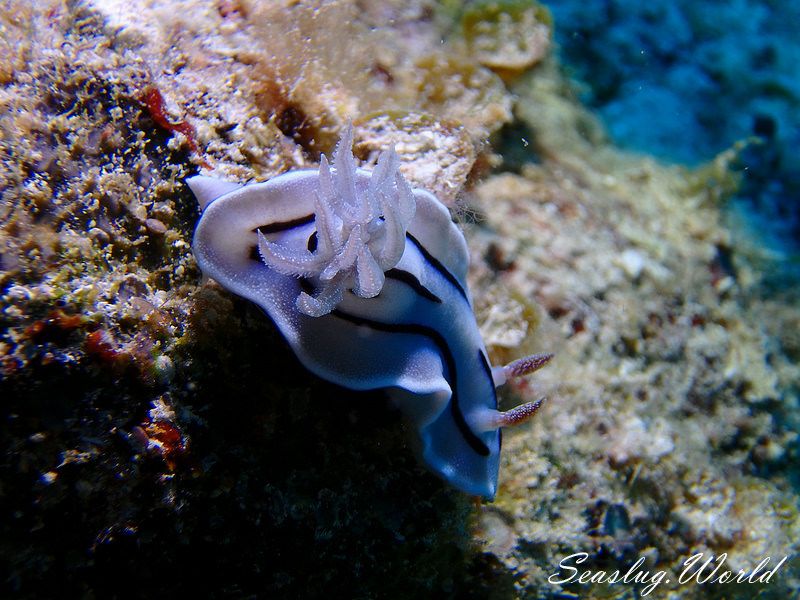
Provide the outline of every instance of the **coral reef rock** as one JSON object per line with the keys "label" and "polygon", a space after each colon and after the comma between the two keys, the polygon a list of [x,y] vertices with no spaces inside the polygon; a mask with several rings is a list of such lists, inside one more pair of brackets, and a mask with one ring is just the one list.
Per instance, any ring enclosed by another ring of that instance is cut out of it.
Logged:
{"label": "coral reef rock", "polygon": [[[553,22],[535,1],[480,3],[409,1],[102,0],[22,2],[0,3],[0,507],[0,588],[4,597],[133,597],[194,592],[206,597],[328,597],[335,588],[353,597],[584,598],[632,597],[636,586],[549,583],[562,557],[586,551],[588,568],[625,569],[639,557],[672,575],[653,595],[792,598],[798,593],[798,316],[792,300],[761,293],[758,270],[743,260],[720,216],[719,200],[737,188],[729,166],[736,149],[697,169],[670,167],[616,150],[592,115],[582,108],[549,51]],[[407,181],[440,195],[464,229],[471,252],[470,280],[480,325],[497,364],[534,352],[556,352],[556,359],[533,380],[517,382],[500,401],[506,407],[546,395],[549,399],[532,423],[506,435],[497,502],[480,505],[418,466],[397,412],[380,393],[353,393],[315,378],[300,366],[275,328],[257,309],[201,277],[189,245],[199,213],[184,179],[197,173],[237,182],[263,181],[294,168],[316,168],[349,120],[353,122],[356,158],[368,169],[380,150],[394,144]],[[674,574],[696,552],[728,555],[729,567],[749,569],[763,556],[791,558],[770,584],[681,585]]]}

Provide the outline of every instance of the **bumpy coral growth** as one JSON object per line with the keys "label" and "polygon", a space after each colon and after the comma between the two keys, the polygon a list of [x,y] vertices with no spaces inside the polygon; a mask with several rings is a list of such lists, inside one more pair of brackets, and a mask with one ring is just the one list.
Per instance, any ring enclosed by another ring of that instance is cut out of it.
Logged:
{"label": "bumpy coral growth", "polygon": [[316,248],[297,250],[268,240],[259,232],[259,251],[266,265],[284,274],[312,278],[318,286],[315,297],[303,291],[297,299],[298,310],[310,316],[321,316],[330,313],[342,299],[345,290],[350,289],[361,298],[373,298],[381,291],[385,279],[384,272],[398,263],[404,251],[406,230],[415,213],[415,202],[412,190],[399,171],[399,158],[393,149],[381,153],[365,191],[357,189],[357,174],[352,149],[352,126],[348,125],[334,153],[332,172],[326,157],[322,156],[319,172],[319,190],[315,198]]}
{"label": "bumpy coral growth", "polygon": [[502,0],[504,1],[478,2],[468,7],[462,18],[462,25],[465,39],[472,54],[482,65],[501,71],[520,72],[540,62],[550,51],[551,43],[552,18],[547,8],[538,3],[527,0]]}

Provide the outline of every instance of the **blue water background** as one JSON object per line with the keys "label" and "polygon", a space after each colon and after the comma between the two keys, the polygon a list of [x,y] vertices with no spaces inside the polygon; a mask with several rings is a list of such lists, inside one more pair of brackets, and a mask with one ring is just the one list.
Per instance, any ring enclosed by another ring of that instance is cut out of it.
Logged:
{"label": "blue water background", "polygon": [[749,146],[737,165],[744,177],[741,191],[726,207],[739,225],[734,235],[767,248],[775,255],[764,280],[780,286],[796,286],[800,281],[800,88],[800,3],[796,0],[752,1],[649,0],[645,2],[620,0],[548,0],[547,4],[553,12],[561,58],[572,76],[583,84],[583,100],[601,116],[613,140],[620,146],[681,164],[698,165],[747,136],[757,136],[762,144]]}

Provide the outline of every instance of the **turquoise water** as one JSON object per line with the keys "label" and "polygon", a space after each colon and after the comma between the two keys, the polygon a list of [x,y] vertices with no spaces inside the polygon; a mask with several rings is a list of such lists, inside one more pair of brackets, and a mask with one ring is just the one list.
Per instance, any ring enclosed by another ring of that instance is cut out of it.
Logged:
{"label": "turquoise water", "polygon": [[598,111],[616,144],[690,166],[706,161],[738,141],[752,136],[756,141],[743,152],[738,165],[743,177],[741,190],[728,207],[741,237],[753,238],[776,254],[766,281],[776,285],[796,285],[800,280],[798,257],[800,246],[800,120],[800,6],[797,2],[740,0],[732,2],[680,0],[657,0],[645,3],[623,0],[586,3],[580,0],[553,0],[547,3],[553,11],[561,56],[574,77],[583,84],[583,100]]}

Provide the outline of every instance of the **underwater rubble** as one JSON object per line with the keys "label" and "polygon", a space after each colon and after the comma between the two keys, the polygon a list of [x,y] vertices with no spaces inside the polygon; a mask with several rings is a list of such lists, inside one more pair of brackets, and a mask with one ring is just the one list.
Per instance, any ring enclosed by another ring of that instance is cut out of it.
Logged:
{"label": "underwater rubble", "polygon": [[[739,252],[720,207],[737,189],[736,146],[697,168],[675,167],[613,147],[597,119],[581,105],[552,52],[553,18],[541,4],[527,0],[484,2],[153,0],[3,2],[0,62],[0,442],[0,553],[3,595],[22,597],[129,597],[194,591],[209,597],[322,597],[339,588],[356,597],[446,596],[464,598],[631,597],[635,586],[555,585],[548,581],[561,557],[586,551],[586,568],[614,569],[646,556],[648,568],[676,573],[692,553],[727,554],[731,569],[751,568],[757,556],[794,557],[770,584],[661,585],[653,597],[793,596],[799,588],[798,313],[790,299],[762,294],[758,269]],[[463,226],[471,251],[470,281],[479,322],[495,363],[533,352],[555,352],[551,365],[500,395],[504,407],[546,396],[549,400],[531,423],[505,433],[498,499],[483,505],[449,487],[418,465],[399,414],[378,392],[352,393],[308,374],[261,311],[202,278],[191,253],[191,235],[200,212],[183,179],[198,172],[239,182],[262,181],[293,168],[315,167],[352,118],[356,157],[367,165],[393,144],[408,182],[439,195]]]}

